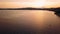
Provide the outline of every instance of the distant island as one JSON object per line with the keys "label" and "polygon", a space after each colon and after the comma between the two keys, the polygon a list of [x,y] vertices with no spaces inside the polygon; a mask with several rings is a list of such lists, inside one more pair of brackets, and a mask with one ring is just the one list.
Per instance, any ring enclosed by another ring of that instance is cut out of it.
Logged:
{"label": "distant island", "polygon": [[0,10],[46,10],[55,12],[56,15],[60,16],[60,7],[54,8],[37,8],[28,7],[24,8],[0,8]]}
{"label": "distant island", "polygon": [[57,13],[60,13],[60,7],[54,8],[37,8],[28,7],[24,8],[0,8],[0,10],[44,10],[53,11]]}
{"label": "distant island", "polygon": [[0,10],[41,10],[50,9],[48,8],[37,8],[27,7],[25,8],[0,8]]}

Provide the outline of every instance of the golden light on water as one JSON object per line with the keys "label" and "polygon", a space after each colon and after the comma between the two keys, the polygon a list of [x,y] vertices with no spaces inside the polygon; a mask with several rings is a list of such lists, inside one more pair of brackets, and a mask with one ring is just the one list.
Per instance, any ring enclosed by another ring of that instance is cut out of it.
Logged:
{"label": "golden light on water", "polygon": [[[0,23],[1,27],[3,27],[3,31],[8,29],[8,30],[12,31],[16,32],[14,31],[19,31],[20,33],[20,30],[29,30],[27,31],[32,30],[31,32],[34,32],[32,31],[37,32],[43,31],[41,32],[43,32],[48,29],[49,32],[50,29],[48,28],[52,28],[54,30],[56,28],[58,28],[59,30],[60,20],[54,13],[54,12],[45,11],[35,10],[0,10]],[[3,25],[4,25],[5,26],[3,26]],[[50,27],[50,25],[51,25],[51,26]]]}

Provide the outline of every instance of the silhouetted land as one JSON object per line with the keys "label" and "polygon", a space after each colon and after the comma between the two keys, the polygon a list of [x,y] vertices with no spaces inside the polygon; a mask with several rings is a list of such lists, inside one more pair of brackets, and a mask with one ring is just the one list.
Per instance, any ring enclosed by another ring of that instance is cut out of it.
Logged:
{"label": "silhouetted land", "polygon": [[[24,19],[24,16],[22,16],[22,18],[20,18],[20,16],[19,16],[20,14],[19,13],[17,17],[15,17],[15,15],[17,15],[17,14],[14,15],[14,17],[12,16],[12,18],[11,18],[5,13],[5,15],[2,15],[2,16],[8,16],[8,18],[3,18],[3,17],[2,18],[0,17],[0,31],[2,34],[36,34],[37,33],[37,34],[60,34],[60,25],[59,25],[60,23],[57,23],[55,22],[55,23],[49,22],[49,23],[46,23],[46,25],[47,25],[45,29],[43,28],[43,30],[42,31],[40,29],[39,30],[37,29],[37,31],[34,29],[34,27],[32,28],[32,26],[31,27],[25,27],[25,25],[23,24],[22,26],[21,23],[26,23],[25,19]],[[60,8],[0,8],[0,10],[48,10],[48,11],[52,11],[55,12],[55,14],[59,16],[60,15]],[[50,16],[49,19],[47,17],[48,21],[47,22],[49,21],[50,18]],[[28,18],[31,18],[31,17],[28,17],[26,20],[28,20]],[[45,27],[45,25],[43,23],[42,24]],[[32,22],[29,21],[30,23],[28,25]],[[47,16],[43,18],[46,18]],[[41,19],[39,18],[38,20],[40,21],[39,19]],[[53,19],[50,19],[54,21]],[[12,12],[10,13],[11,14]],[[45,22],[44,20],[43,21]],[[18,20],[16,21],[16,20]],[[20,20],[22,20],[20,21]],[[28,23],[28,21],[27,22]],[[32,23],[33,24],[33,22]],[[31,13],[30,13],[31,14]],[[10,15],[11,16],[11,15]],[[26,17],[25,17],[26,18]],[[38,17],[37,17],[38,18]],[[53,17],[54,18],[54,17]],[[34,19],[34,18],[33,18]],[[45,19],[46,20],[46,19]],[[35,22],[36,23],[36,22]],[[39,23],[39,22],[38,22]],[[34,26],[34,25],[33,25]],[[39,26],[40,27],[40,26]],[[37,28],[37,27],[36,28]]]}
{"label": "silhouetted land", "polygon": [[60,7],[54,8],[36,8],[29,7],[25,8],[0,8],[0,10],[46,10],[55,12],[56,15],[60,15]]}

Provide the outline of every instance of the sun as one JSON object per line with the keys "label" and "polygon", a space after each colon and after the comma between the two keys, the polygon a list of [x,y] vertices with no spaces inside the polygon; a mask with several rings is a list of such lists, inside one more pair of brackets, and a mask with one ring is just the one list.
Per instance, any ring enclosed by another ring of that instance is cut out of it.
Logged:
{"label": "sun", "polygon": [[42,0],[32,3],[32,6],[35,7],[44,7],[47,1],[45,0]]}

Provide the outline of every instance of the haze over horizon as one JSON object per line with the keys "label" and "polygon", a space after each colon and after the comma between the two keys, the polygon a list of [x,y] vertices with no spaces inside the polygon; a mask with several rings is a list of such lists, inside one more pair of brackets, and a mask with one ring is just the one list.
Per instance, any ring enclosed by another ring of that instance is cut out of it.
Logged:
{"label": "haze over horizon", "polygon": [[41,8],[39,7],[44,8],[45,7],[49,8],[54,7],[55,8],[56,7],[60,7],[59,3],[60,5],[60,0],[0,0],[0,8],[15,8],[28,7],[32,7]]}

